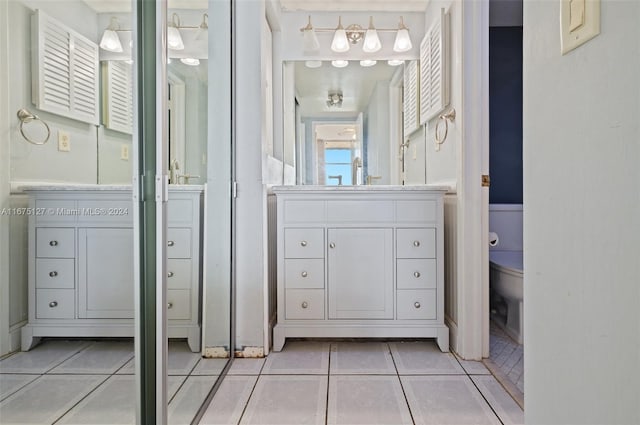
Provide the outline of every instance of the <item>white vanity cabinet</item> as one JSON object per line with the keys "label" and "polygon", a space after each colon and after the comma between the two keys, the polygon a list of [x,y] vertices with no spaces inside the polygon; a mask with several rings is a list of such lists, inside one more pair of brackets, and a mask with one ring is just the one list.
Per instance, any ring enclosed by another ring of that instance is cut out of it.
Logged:
{"label": "white vanity cabinet", "polygon": [[443,195],[447,189],[418,186],[354,186],[334,187],[312,186],[283,186],[272,189],[276,198],[277,254],[277,322],[273,331],[273,349],[280,352],[287,337],[377,337],[436,338],[441,351],[449,350],[449,331],[444,322]]}
{"label": "white vanity cabinet", "polygon": [[[42,337],[130,337],[134,335],[134,268],[133,205],[130,187],[71,187],[63,189],[58,187],[29,189],[28,276],[29,322],[22,329],[22,350],[27,351]],[[200,351],[200,342],[201,238],[202,186],[181,186],[170,189],[167,207],[168,226],[167,237],[167,300],[168,334],[170,338],[187,338],[192,352]]]}

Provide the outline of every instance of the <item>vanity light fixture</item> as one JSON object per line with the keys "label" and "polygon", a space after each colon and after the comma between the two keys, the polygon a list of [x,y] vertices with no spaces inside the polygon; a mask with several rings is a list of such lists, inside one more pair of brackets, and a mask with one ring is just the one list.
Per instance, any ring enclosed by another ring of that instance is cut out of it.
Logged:
{"label": "vanity light fixture", "polygon": [[394,60],[389,60],[387,61],[388,65],[393,66],[398,66],[403,64],[404,62],[404,60],[392,59]]}
{"label": "vanity light fixture", "polygon": [[320,45],[316,35],[317,32],[328,32],[333,33],[331,46],[331,50],[338,53],[343,53],[349,51],[351,44],[356,45],[363,39],[363,51],[366,53],[375,53],[383,47],[378,34],[380,32],[392,32],[396,34],[393,50],[399,53],[406,52],[412,48],[411,40],[408,29],[404,23],[402,15],[398,27],[394,29],[376,28],[373,24],[373,17],[370,15],[369,26],[365,29],[357,24],[352,24],[344,28],[340,15],[337,28],[314,28],[311,24],[311,17],[309,16],[308,24],[299,31],[303,32],[304,40],[304,48],[306,52],[314,52],[319,50]]}
{"label": "vanity light fixture", "polygon": [[361,66],[364,67],[370,67],[376,65],[377,61],[375,60],[361,60],[360,63]]}
{"label": "vanity light fixture", "polygon": [[343,95],[341,91],[337,91],[333,92],[329,92],[328,95],[328,99],[326,103],[328,107],[342,107],[343,97]]}
{"label": "vanity light fixture", "polygon": [[183,64],[191,66],[198,66],[200,63],[199,59],[195,58],[181,58],[180,60]]}
{"label": "vanity light fixture", "polygon": [[176,50],[184,50],[185,47],[183,41],[182,37],[179,30],[180,24],[180,20],[179,16],[173,12],[171,21],[168,23],[167,32],[167,44],[169,49]]}
{"label": "vanity light fixture", "polygon": [[204,12],[201,24],[199,25],[197,33],[195,37],[196,40],[208,40],[208,14]]}
{"label": "vanity light fixture", "polygon": [[349,65],[349,62],[345,60],[334,60],[331,62],[334,67],[339,68],[343,68]]}
{"label": "vanity light fixture", "polygon": [[309,60],[305,61],[305,66],[308,68],[318,68],[322,66],[322,61],[316,60]]}
{"label": "vanity light fixture", "polygon": [[109,26],[105,30],[102,36],[99,46],[106,51],[119,53],[123,51],[122,45],[117,32],[120,28],[118,20],[116,17],[112,17]]}

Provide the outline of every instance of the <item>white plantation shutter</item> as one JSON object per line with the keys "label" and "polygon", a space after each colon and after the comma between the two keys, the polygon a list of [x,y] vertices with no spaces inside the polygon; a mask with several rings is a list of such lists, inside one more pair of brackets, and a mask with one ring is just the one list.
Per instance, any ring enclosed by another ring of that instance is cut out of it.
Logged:
{"label": "white plantation shutter", "polygon": [[403,102],[404,106],[404,132],[405,138],[413,132],[420,126],[418,121],[419,115],[418,106],[419,108],[418,96],[419,92],[418,69],[418,61],[405,62],[404,75],[404,98]]}
{"label": "white plantation shutter", "polygon": [[424,124],[444,110],[449,103],[449,16],[442,8],[440,16],[427,32],[420,45],[420,124]]}
{"label": "white plantation shutter", "polygon": [[81,121],[97,125],[99,121],[99,97],[98,45],[41,11],[37,10],[32,17],[32,101],[38,109]]}
{"label": "white plantation shutter", "polygon": [[106,128],[130,134],[132,134],[133,120],[133,107],[132,65],[124,61],[104,61],[102,64],[103,96],[103,123]]}

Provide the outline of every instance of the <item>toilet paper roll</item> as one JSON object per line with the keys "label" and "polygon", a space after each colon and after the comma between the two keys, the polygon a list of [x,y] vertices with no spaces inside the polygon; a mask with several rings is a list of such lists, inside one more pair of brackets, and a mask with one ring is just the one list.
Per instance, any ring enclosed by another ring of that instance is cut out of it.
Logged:
{"label": "toilet paper roll", "polygon": [[497,246],[499,242],[499,238],[496,232],[489,232],[489,244],[492,248],[493,247]]}

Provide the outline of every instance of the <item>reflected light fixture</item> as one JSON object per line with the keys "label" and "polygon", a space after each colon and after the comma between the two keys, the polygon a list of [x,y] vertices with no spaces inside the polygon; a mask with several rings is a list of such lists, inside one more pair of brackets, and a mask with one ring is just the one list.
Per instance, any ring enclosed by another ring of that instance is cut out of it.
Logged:
{"label": "reflected light fixture", "polygon": [[362,48],[365,53],[375,53],[382,49],[382,44],[378,33],[385,32],[395,33],[395,41],[393,46],[393,50],[399,53],[408,51],[412,49],[412,44],[408,28],[405,26],[403,17],[401,15],[399,24],[397,28],[376,28],[373,23],[373,17],[370,16],[368,28],[366,29],[357,24],[351,24],[344,28],[340,15],[337,28],[314,28],[311,23],[311,18],[309,15],[307,25],[300,29],[304,37],[304,48],[305,52],[314,52],[320,50],[320,45],[316,35],[317,32],[326,32],[333,33],[331,45],[331,50],[338,53],[343,53],[349,51],[351,44],[356,45],[363,39],[363,46]]}
{"label": "reflected light fixture", "polygon": [[334,60],[331,62],[334,67],[339,68],[343,68],[349,65],[349,62],[345,60]]}
{"label": "reflected light fixture", "polygon": [[317,52],[320,48],[320,44],[311,23],[311,16],[308,17],[308,22],[307,26],[303,28],[303,32],[304,52]]}
{"label": "reflected light fixture", "polygon": [[118,53],[123,52],[122,44],[116,31],[120,29],[117,17],[111,17],[110,24],[104,32],[100,42],[99,46],[103,49],[110,52],[114,52]]}
{"label": "reflected light fixture", "polygon": [[333,92],[329,92],[328,95],[328,99],[326,103],[328,107],[342,107],[343,97],[343,95],[341,91],[337,91]]}
{"label": "reflected light fixture", "polygon": [[316,60],[309,60],[305,61],[305,66],[308,68],[318,68],[322,66],[322,61]]}
{"label": "reflected light fixture", "polygon": [[379,38],[376,30],[373,24],[373,18],[374,17],[370,16],[369,26],[366,32],[364,41],[363,46],[363,51],[367,53],[373,53],[379,51],[382,47],[381,42]]}
{"label": "reflected light fixture", "polygon": [[195,37],[196,40],[208,40],[208,14],[204,12],[201,24],[199,25],[197,33]]}
{"label": "reflected light fixture", "polygon": [[350,48],[349,43],[346,32],[343,26],[342,27],[341,17],[339,17],[339,21],[338,26],[335,30],[334,36],[332,41],[331,48],[334,52],[340,52],[338,53],[347,52]]}
{"label": "reflected light fixture", "polygon": [[198,66],[200,63],[199,59],[195,58],[181,58],[180,60],[183,64],[191,66]]}
{"label": "reflected light fixture", "polygon": [[406,52],[412,48],[412,43],[409,34],[408,30],[404,24],[403,18],[401,15],[400,21],[393,48],[394,52]]}
{"label": "reflected light fixture", "polygon": [[370,67],[376,65],[377,61],[375,60],[361,60],[360,63],[361,66],[364,67]]}
{"label": "reflected light fixture", "polygon": [[404,60],[392,59],[394,60],[389,60],[387,61],[388,65],[393,66],[398,66],[403,64],[404,62]]}
{"label": "reflected light fixture", "polygon": [[183,40],[178,27],[180,27],[180,20],[177,14],[173,13],[171,21],[168,23],[167,32],[167,44],[169,49],[176,50],[184,50],[185,46],[184,45]]}

